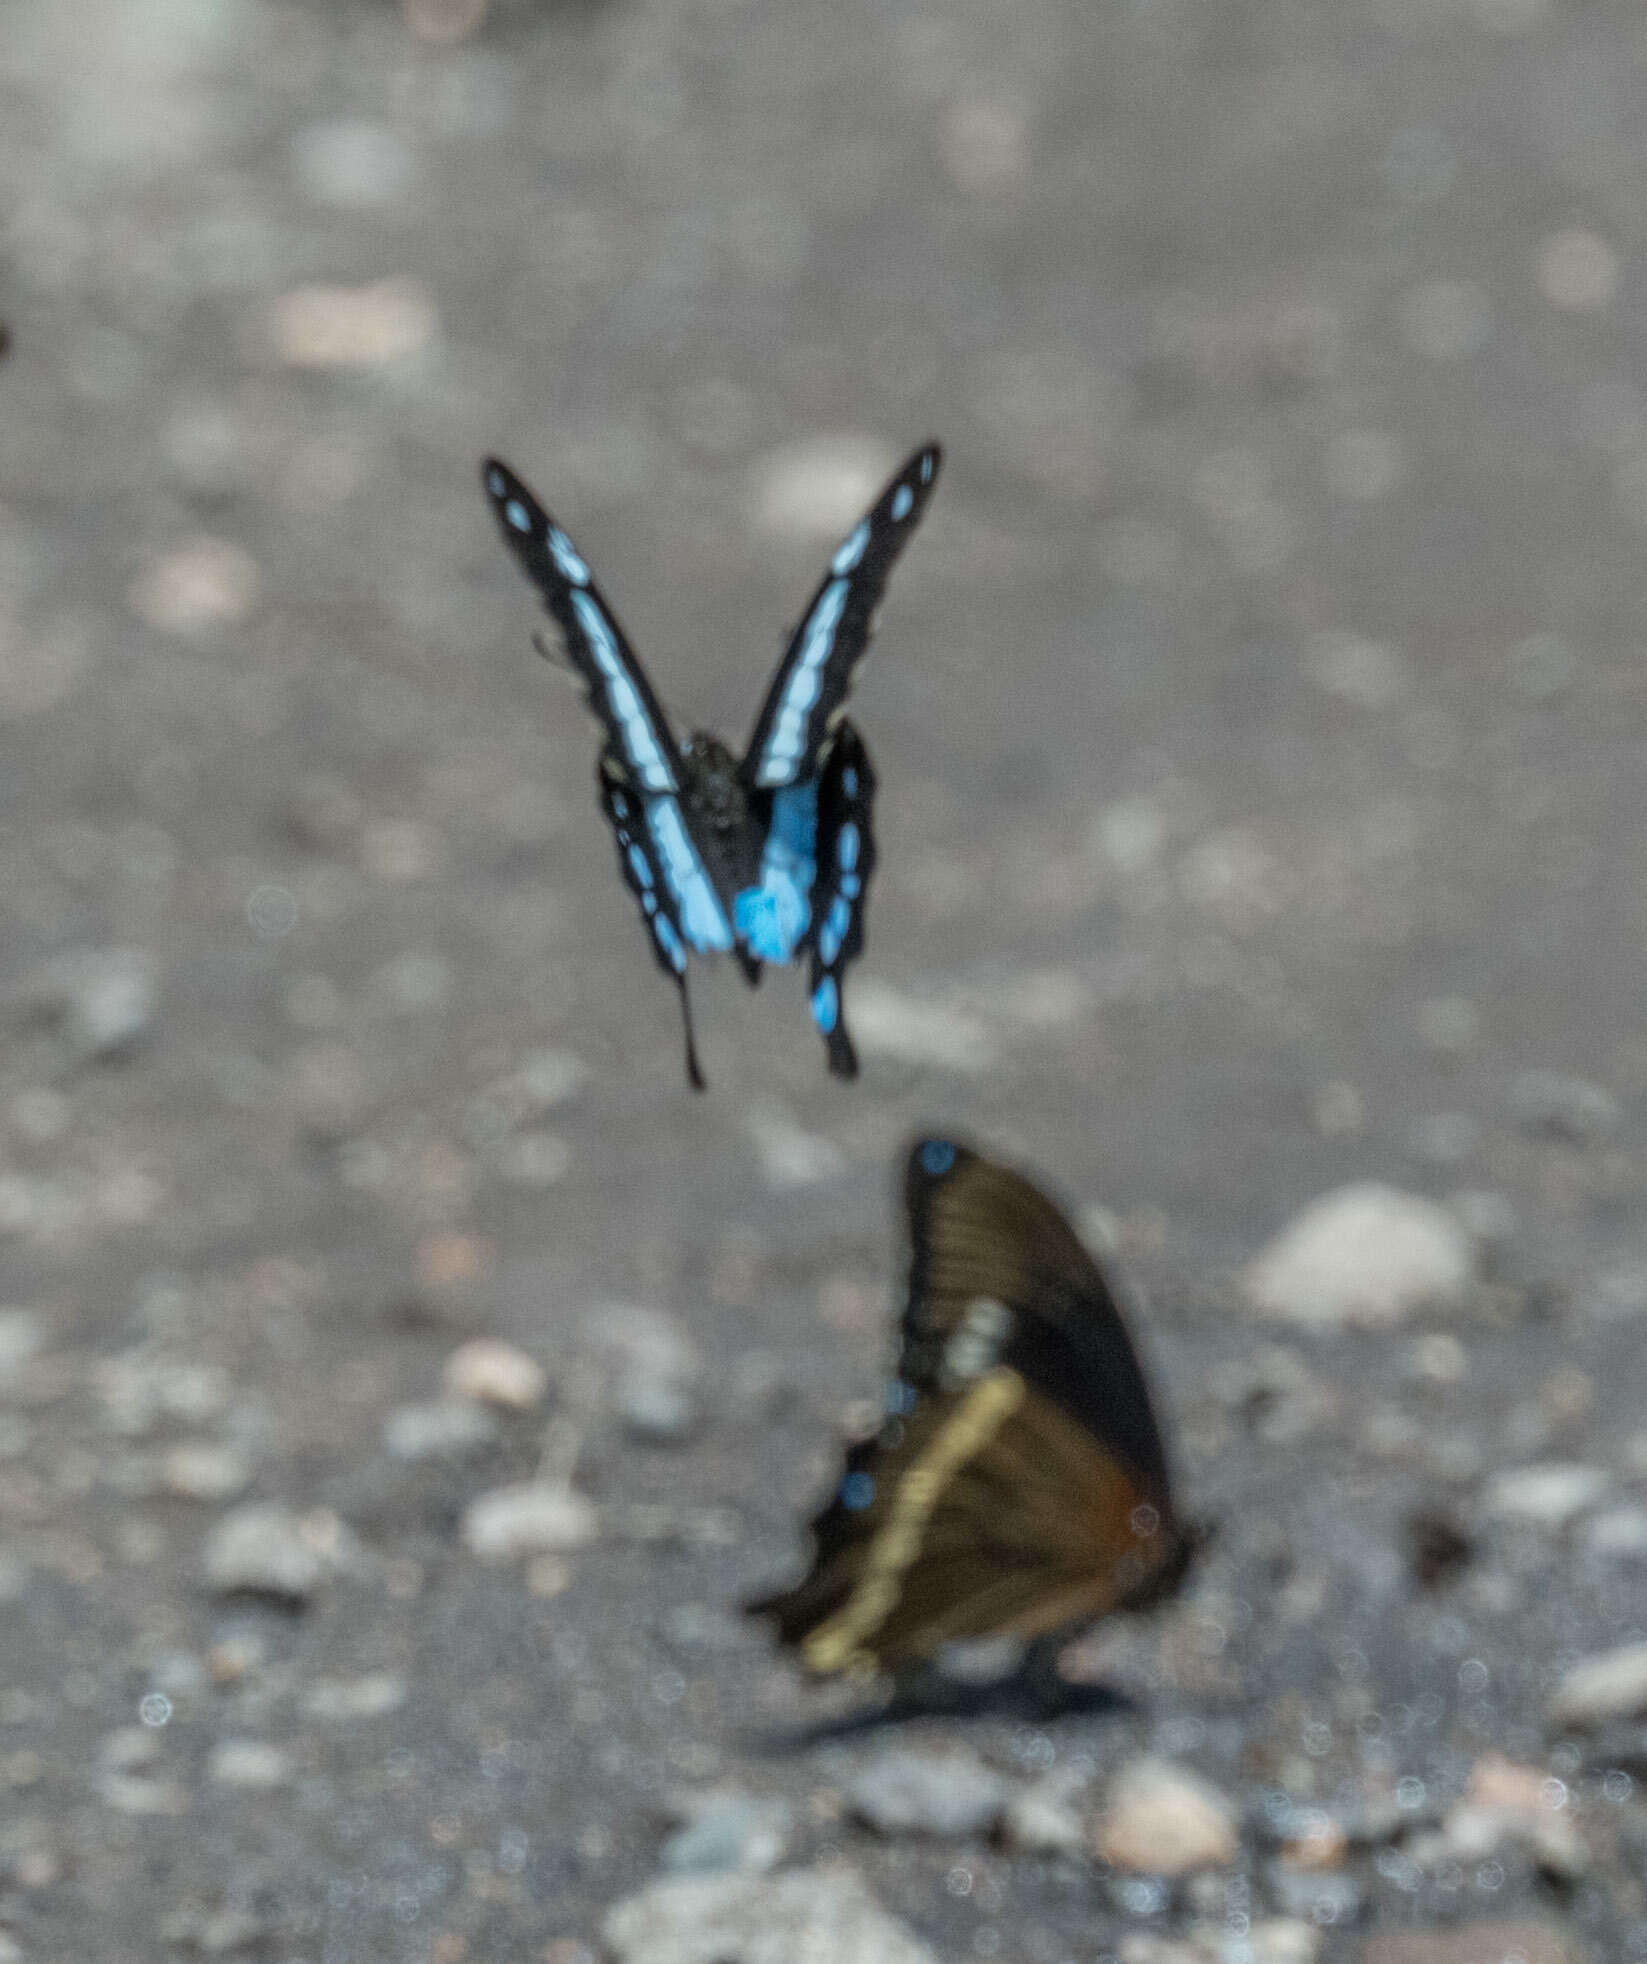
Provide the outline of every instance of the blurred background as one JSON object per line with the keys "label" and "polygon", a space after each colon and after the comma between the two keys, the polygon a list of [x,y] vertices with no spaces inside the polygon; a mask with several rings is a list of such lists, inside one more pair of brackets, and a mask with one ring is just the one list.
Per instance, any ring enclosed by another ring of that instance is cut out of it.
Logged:
{"label": "blurred background", "polygon": [[[1643,766],[1647,21],[1622,0],[852,0],[828,9],[736,0],[8,0],[0,61],[0,1235],[0,1960],[743,1960],[811,1888],[840,1958],[1064,1964],[1571,1964],[1647,1955],[1647,1513]],[[891,1193],[905,1138],[953,1125],[1043,1171],[1128,1274],[1190,1506],[1222,1529],[1178,1609],[1088,1648],[1142,1703],[1041,1729],[992,1718],[773,1754],[759,1734],[821,1709],[734,1604],[796,1569],[801,1511],[876,1398],[896,1280]],[[596,739],[575,692],[531,651],[538,614],[478,494],[479,455],[506,455],[573,533],[678,720],[745,736],[785,630],[884,473],[928,435],[947,446],[938,494],[890,589],[854,709],[882,778],[868,950],[846,992],[864,1078],[828,1080],[798,973],[694,985],[709,1095],[686,1091],[673,993],[656,971],[592,796]],[[1162,1881],[1116,1837],[1127,1767],[1165,1757],[1224,1828],[1197,1879]],[[957,1755],[909,1822],[873,1798],[910,1746]],[[694,1869],[730,1890],[707,1937],[656,1879]],[[964,1773],[986,1797],[959,1826],[940,1807]]]}

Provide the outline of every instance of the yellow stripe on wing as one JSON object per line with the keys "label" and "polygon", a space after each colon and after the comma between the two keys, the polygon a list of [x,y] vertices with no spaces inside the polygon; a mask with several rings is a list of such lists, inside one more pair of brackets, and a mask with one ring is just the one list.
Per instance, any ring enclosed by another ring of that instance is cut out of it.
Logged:
{"label": "yellow stripe on wing", "polygon": [[862,1644],[882,1626],[900,1598],[903,1577],[918,1555],[930,1517],[945,1488],[968,1459],[984,1447],[1023,1400],[1027,1385],[1015,1370],[1000,1365],[979,1380],[897,1484],[886,1523],[869,1544],[862,1577],[841,1609],[806,1638],[802,1652],[808,1668],[820,1673],[873,1667],[873,1660]]}

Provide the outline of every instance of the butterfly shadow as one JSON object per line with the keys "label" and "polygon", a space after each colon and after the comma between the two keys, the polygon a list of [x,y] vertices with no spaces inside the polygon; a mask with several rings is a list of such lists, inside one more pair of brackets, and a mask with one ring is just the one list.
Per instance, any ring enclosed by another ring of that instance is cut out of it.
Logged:
{"label": "butterfly shadow", "polygon": [[1110,1716],[1136,1710],[1138,1701],[1120,1687],[1101,1681],[1073,1681],[1060,1672],[1057,1661],[1068,1640],[1066,1635],[1029,1644],[1015,1668],[1005,1674],[981,1681],[953,1676],[928,1663],[901,1671],[890,1681],[880,1698],[817,1719],[759,1729],[746,1742],[751,1751],[774,1758],[883,1728],[926,1719],[1003,1718],[1033,1725],[1071,1716]]}

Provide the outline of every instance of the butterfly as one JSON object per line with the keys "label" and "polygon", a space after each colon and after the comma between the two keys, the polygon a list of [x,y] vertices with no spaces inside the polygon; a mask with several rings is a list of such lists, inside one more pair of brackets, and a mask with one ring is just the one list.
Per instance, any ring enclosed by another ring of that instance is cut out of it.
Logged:
{"label": "butterfly", "polygon": [[1176,1588],[1199,1538],[1176,1514],[1166,1455],[1138,1358],[1102,1272],[1059,1209],[1026,1177],[947,1137],[925,1137],[911,1148],[904,1182],[911,1264],[894,1371],[879,1432],[851,1446],[832,1496],[812,1520],[813,1563],[799,1585],[746,1604],[747,1614],[768,1619],[812,1674],[864,1677],[927,1665],[946,1644],[988,1637],[1042,1638],[1123,1608],[1139,1608]]}
{"label": "butterfly", "polygon": [[752,987],[766,964],[809,959],[811,1011],[834,1075],[854,1078],[859,1066],[843,1013],[844,970],[863,950],[866,898],[876,859],[872,812],[876,780],[864,742],[844,709],[889,573],[919,522],[936,479],[942,451],[929,443],[910,457],[839,546],[782,654],[741,759],[713,734],[697,730],[679,742],[619,623],[571,540],[507,464],[486,459],[481,479],[505,541],[540,594],[604,736],[597,774],[599,803],[616,839],[621,875],[641,908],[658,965],[680,990],[689,1083],[702,1090],[687,984],[688,954],[733,953]]}

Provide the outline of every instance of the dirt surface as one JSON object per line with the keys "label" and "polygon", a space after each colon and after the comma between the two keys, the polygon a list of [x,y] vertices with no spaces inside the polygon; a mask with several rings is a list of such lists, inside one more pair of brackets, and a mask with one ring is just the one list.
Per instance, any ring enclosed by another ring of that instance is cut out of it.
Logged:
{"label": "dirt surface", "polygon": [[[603,1913],[658,1872],[670,1793],[732,1784],[782,1819],[792,1865],[843,1857],[940,1958],[1247,1960],[1243,1920],[1289,1915],[1331,1964],[1462,1919],[1558,1924],[1595,1964],[1647,1954],[1647,1731],[1627,1718],[1567,1733],[1546,1704],[1574,1660],[1647,1635],[1643,1023],[1647,330],[1642,323],[1647,27],[1618,0],[1019,1],[1018,5],[496,4],[468,33],[460,0],[8,0],[0,35],[0,893],[0,1302],[0,1627],[0,1956],[123,1964],[204,1950],[315,1964],[593,1956]],[[1195,1765],[1242,1814],[1240,1861],[1196,1885],[1156,1888],[1094,1862],[854,1826],[841,1795],[884,1739],[774,1752],[769,1736],[823,1709],[732,1607],[789,1574],[845,1413],[877,1392],[893,1273],[890,1194],[905,1139],[941,1122],[1036,1166],[1121,1252],[1191,1506],[1221,1528],[1179,1607],[1105,1653],[1142,1702],[1118,1717],[930,1722],[1018,1783],[1052,1766],[1088,1789],[1147,1748]],[[684,1087],[677,1024],[594,807],[591,727],[528,644],[536,613],[478,495],[478,456],[506,454],[568,524],[678,715],[742,736],[783,629],[881,471],[931,433],[948,459],[855,699],[882,780],[856,1086],[828,1080],[797,975],[697,985],[708,1096]],[[1368,1177],[1460,1205],[1488,1243],[1465,1303],[1379,1332],[1276,1331],[1241,1306],[1239,1267],[1321,1191]],[[548,1367],[550,1397],[459,1452],[409,1461],[382,1430],[472,1334],[504,1338]],[[1422,1844],[1491,1751],[1535,1770],[1582,1843],[1566,1874],[1511,1835],[1472,1859]],[[547,1456],[601,1511],[589,1545],[524,1564],[469,1553],[464,1509]],[[218,1522],[254,1500],[294,1508],[315,1586],[284,1609],[215,1590],[206,1561]],[[1356,1830],[1319,1898],[1274,1866],[1308,1809]],[[1403,1523],[1417,1505],[1458,1517],[1474,1558],[1426,1590]],[[1544,1462],[1588,1469],[1571,1507],[1504,1498],[1495,1474]]]}

